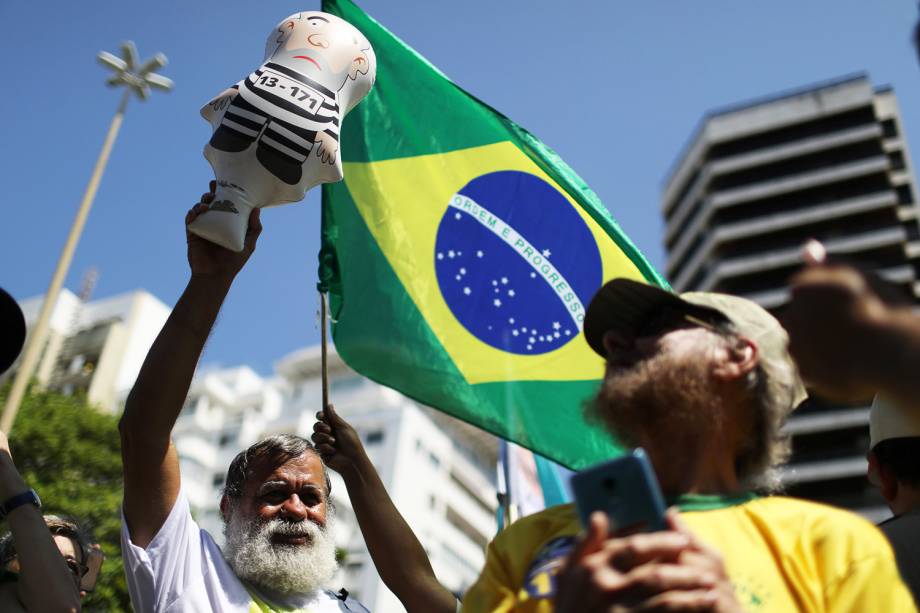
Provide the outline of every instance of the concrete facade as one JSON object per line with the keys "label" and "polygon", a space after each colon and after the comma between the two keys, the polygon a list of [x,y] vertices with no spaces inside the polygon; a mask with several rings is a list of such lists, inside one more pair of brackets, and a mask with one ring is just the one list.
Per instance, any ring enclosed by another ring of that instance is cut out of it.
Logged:
{"label": "concrete facade", "polygon": [[[110,413],[120,412],[150,347],[168,317],[170,309],[150,293],[141,290],[85,302],[68,290],[63,289],[52,312],[47,340],[34,376],[42,386],[68,394],[85,393],[90,404]],[[42,306],[43,295],[25,300],[20,304],[30,332]],[[18,368],[18,360],[0,379],[0,383],[13,377]]]}
{"label": "concrete facade", "polygon": [[[908,298],[920,302],[920,229],[915,181],[895,95],[891,88],[874,88],[865,75],[856,75],[707,113],[666,179],[662,197],[662,212],[665,219],[666,274],[677,291],[699,290],[731,293],[750,298],[778,315],[788,300],[787,279],[801,266],[800,247],[807,238],[821,239],[831,255],[858,262],[900,286]],[[868,409],[828,406],[812,400],[793,414],[787,428],[793,436],[794,456],[784,478],[789,493],[851,508],[875,519],[888,513],[880,497],[865,480]]]}

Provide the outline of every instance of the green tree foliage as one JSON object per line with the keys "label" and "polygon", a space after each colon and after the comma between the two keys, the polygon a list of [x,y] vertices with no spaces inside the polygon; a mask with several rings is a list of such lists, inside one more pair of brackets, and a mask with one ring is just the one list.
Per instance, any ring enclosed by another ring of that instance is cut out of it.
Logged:
{"label": "green tree foliage", "polygon": [[27,483],[39,493],[46,513],[72,516],[90,529],[106,556],[96,589],[83,601],[84,611],[131,611],[120,550],[120,508],[122,496],[122,470],[117,417],[105,414],[89,406],[84,398],[67,396],[52,392],[37,392],[33,389],[25,397],[9,437],[14,461]]}

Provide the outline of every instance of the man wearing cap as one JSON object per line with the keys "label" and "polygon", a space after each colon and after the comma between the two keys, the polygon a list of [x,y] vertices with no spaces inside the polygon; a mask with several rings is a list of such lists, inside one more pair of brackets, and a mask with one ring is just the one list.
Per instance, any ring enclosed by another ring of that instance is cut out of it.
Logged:
{"label": "man wearing cap", "polygon": [[879,526],[888,538],[895,552],[899,569],[905,582],[914,594],[915,599],[920,599],[920,412],[914,407],[904,407],[900,404],[876,398],[870,413],[870,443],[868,477],[871,482],[878,487],[894,515]]}
{"label": "man wearing cap", "polygon": [[810,502],[777,496],[758,496],[754,490],[769,491],[775,482],[775,469],[788,455],[788,440],[779,433],[785,418],[806,396],[787,348],[787,336],[777,321],[755,303],[736,297],[711,293],[676,294],[623,278],[606,283],[587,309],[584,330],[587,343],[607,361],[603,384],[587,413],[628,446],[642,446],[649,455],[663,491],[676,510],[669,512],[669,531],[629,535],[609,535],[606,517],[595,512],[584,537],[573,504],[553,507],[514,523],[490,544],[484,571],[464,599],[464,611],[704,610],[709,611],[916,611],[909,591],[900,580],[890,546],[875,527],[851,513]]}

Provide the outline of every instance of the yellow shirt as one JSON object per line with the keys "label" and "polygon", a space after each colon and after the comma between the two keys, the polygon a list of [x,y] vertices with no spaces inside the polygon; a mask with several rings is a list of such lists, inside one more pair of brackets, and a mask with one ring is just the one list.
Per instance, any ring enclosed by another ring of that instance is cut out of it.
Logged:
{"label": "yellow shirt", "polygon": [[[810,502],[778,496],[761,498],[743,496],[733,500],[707,496],[686,496],[681,502],[682,516],[692,531],[721,552],[740,604],[750,612],[828,611],[881,612],[916,611],[911,595],[899,577],[891,547],[875,526],[850,512]],[[512,611],[551,613],[556,574],[566,558],[581,528],[573,504],[554,507],[524,518],[498,535],[490,544],[483,572],[464,598],[462,611],[468,613]]]}

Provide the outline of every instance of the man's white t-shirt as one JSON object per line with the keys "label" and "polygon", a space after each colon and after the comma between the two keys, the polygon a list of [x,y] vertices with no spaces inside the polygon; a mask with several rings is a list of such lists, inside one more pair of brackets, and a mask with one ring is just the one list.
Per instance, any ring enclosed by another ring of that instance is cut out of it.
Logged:
{"label": "man's white t-shirt", "polygon": [[283,599],[275,597],[270,600],[267,596],[242,583],[229,566],[211,535],[199,527],[192,517],[185,491],[181,488],[176,501],[167,519],[145,550],[131,543],[126,523],[122,515],[122,552],[129,593],[135,610],[139,613],[155,612],[252,613],[279,611],[302,611],[312,613],[337,613],[342,612],[369,613],[365,607],[352,598],[342,598],[327,590],[320,590]]}

